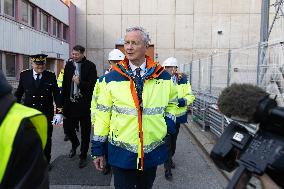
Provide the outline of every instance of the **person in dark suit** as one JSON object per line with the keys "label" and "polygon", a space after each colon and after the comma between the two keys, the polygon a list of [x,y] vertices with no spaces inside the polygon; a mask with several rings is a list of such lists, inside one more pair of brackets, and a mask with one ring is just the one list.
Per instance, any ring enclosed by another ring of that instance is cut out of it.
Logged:
{"label": "person in dark suit", "polygon": [[[47,55],[43,54],[31,55],[32,69],[26,70],[21,72],[20,77],[19,84],[17,89],[15,93],[15,97],[17,98],[17,102],[23,102],[24,105],[34,108],[42,112],[46,115],[48,122],[48,126],[47,143],[44,152],[48,163],[50,163],[51,155],[52,134],[53,128],[52,122],[54,114],[54,109],[53,102],[55,101],[58,113],[60,113],[61,105],[61,98],[59,89],[57,84],[56,77],[54,73],[46,70],[45,64]],[[60,117],[60,114],[55,115],[58,117]]]}
{"label": "person in dark suit", "polygon": [[81,152],[80,156],[79,168],[84,168],[87,164],[86,160],[89,147],[91,130],[91,112],[90,110],[93,90],[96,82],[97,77],[97,73],[95,64],[84,57],[85,48],[76,44],[72,51],[72,58],[66,63],[64,71],[62,90],[63,102],[63,114],[65,118],[64,121],[64,127],[66,127],[67,134],[72,144],[72,147],[69,154],[70,159],[76,155],[76,150],[80,143],[77,137],[75,129],[80,123],[81,131]]}

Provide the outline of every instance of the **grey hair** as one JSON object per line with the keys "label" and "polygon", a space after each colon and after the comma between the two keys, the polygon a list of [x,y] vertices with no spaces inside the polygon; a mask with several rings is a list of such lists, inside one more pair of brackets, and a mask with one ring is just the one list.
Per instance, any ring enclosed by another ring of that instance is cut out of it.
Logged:
{"label": "grey hair", "polygon": [[134,31],[138,31],[142,34],[144,43],[146,44],[144,45],[148,45],[150,43],[150,39],[149,34],[143,27],[139,26],[135,26],[133,27],[129,27],[126,29],[126,33]]}

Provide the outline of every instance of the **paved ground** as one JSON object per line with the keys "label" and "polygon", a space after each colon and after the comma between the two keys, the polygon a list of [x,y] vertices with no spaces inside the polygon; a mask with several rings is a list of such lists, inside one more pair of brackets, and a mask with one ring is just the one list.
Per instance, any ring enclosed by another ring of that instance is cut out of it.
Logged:
{"label": "paved ground", "polygon": [[[177,143],[177,147],[176,154],[174,158],[176,165],[176,169],[173,170],[173,174],[174,178],[171,182],[166,180],[164,177],[164,173],[163,166],[160,166],[157,171],[157,176],[154,184],[153,189],[218,189],[223,188],[227,185],[227,181],[224,177],[216,168],[213,164],[208,158],[208,156],[204,151],[200,149],[199,145],[193,139],[184,124],[181,128]],[[67,155],[71,147],[70,142],[63,142],[63,129],[60,127],[54,127],[53,140],[52,161],[56,159],[57,157]],[[92,188],[97,189],[113,188],[113,179],[111,179],[110,186],[93,186],[69,185],[71,184],[63,185],[51,185],[51,189],[70,189],[81,188],[85,189]],[[72,168],[76,173],[75,178],[80,179],[86,177],[86,173],[78,168]],[[76,167],[78,162],[73,160],[72,162]],[[50,174],[55,170],[57,165],[55,164],[54,170],[52,170]],[[91,161],[88,166],[93,166]],[[65,179],[63,178],[56,178],[57,180],[60,179]],[[52,179],[50,183],[54,183]],[[91,172],[93,170],[88,168]],[[105,179],[109,179],[106,176]]]}

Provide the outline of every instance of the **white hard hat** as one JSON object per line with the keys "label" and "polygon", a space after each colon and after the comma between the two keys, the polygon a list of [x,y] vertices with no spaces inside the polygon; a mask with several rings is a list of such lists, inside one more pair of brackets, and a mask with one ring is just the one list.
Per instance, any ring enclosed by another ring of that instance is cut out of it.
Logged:
{"label": "white hard hat", "polygon": [[165,61],[164,61],[162,66],[164,67],[169,66],[178,67],[178,63],[176,58],[172,57],[167,58]]}
{"label": "white hard hat", "polygon": [[113,49],[109,54],[108,60],[124,60],[125,55],[118,49]]}

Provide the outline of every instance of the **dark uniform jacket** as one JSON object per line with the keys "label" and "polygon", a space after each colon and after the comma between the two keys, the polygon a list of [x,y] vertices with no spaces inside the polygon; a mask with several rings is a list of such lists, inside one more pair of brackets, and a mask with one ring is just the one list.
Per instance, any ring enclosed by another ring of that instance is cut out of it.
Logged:
{"label": "dark uniform jacket", "polygon": [[[15,137],[13,145],[11,154],[1,183],[0,184],[0,189],[13,188],[35,188],[48,189],[49,187],[48,174],[47,163],[44,156],[42,148],[42,143],[40,137],[32,123],[28,119],[24,119],[21,124]],[[5,118],[9,109],[13,105],[13,101],[8,97],[2,96],[0,91],[0,102],[1,106],[0,117],[0,128],[2,122]]]}
{"label": "dark uniform jacket", "polygon": [[42,78],[40,79],[40,83],[38,88],[36,87],[35,80],[33,76],[33,70],[31,69],[32,70],[27,70],[23,71],[20,75],[19,85],[15,93],[16,99],[17,97],[17,102],[21,103],[23,95],[25,95],[23,102],[24,105],[34,108],[42,112],[46,115],[49,120],[52,119],[52,118],[54,114],[54,110],[53,101],[55,101],[57,108],[61,108],[61,101],[60,92],[57,84],[56,77],[54,73],[46,70],[42,72]]}
{"label": "dark uniform jacket", "polygon": [[88,60],[84,57],[79,63],[81,63],[81,69],[79,89],[82,96],[79,98],[77,102],[71,102],[70,97],[72,78],[74,74],[75,68],[75,67],[72,61],[68,61],[65,67],[64,72],[62,88],[62,94],[64,103],[63,108],[63,112],[64,116],[69,117],[80,117],[85,116],[91,113],[90,110],[91,103],[93,91],[97,77],[97,72],[95,64]]}

